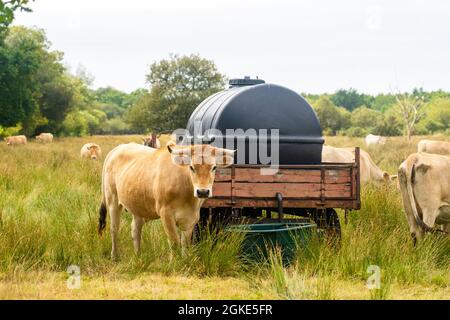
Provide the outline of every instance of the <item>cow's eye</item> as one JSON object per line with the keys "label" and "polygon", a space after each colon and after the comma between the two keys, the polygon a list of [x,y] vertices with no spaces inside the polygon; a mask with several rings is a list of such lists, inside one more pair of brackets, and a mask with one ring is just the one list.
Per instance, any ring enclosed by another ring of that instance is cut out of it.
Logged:
{"label": "cow's eye", "polygon": [[190,166],[190,169],[194,174],[195,170],[193,166]]}
{"label": "cow's eye", "polygon": [[212,171],[216,171],[217,167],[215,165],[212,169]]}

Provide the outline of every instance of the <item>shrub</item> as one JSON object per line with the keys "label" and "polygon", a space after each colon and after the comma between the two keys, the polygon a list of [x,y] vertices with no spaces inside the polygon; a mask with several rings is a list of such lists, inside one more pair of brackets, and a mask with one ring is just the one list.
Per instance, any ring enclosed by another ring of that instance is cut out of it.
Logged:
{"label": "shrub", "polygon": [[343,131],[342,134],[346,136],[353,137],[365,137],[369,132],[368,130],[363,128],[357,127],[352,127],[348,129]]}
{"label": "shrub", "polygon": [[15,127],[4,127],[0,126],[0,137],[7,137],[17,135],[21,132],[22,128],[22,124],[18,123]]}

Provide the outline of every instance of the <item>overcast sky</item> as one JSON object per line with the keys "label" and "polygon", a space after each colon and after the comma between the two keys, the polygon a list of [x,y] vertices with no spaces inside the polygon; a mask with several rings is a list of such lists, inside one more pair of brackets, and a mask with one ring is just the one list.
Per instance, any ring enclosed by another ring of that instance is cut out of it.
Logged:
{"label": "overcast sky", "polygon": [[215,62],[219,70],[229,77],[258,76],[267,82],[280,84],[301,92],[319,93],[352,87],[367,93],[391,92],[421,86],[428,90],[442,89],[450,91],[450,1],[426,0],[369,1],[347,0],[274,1],[258,0],[126,0],[37,0],[32,5],[33,13],[19,13],[15,24],[44,28],[55,49],[65,52],[65,61],[75,70],[81,63],[95,78],[95,87],[112,86],[127,92],[145,86],[145,76],[151,63],[168,57],[170,53],[187,54],[196,53]]}

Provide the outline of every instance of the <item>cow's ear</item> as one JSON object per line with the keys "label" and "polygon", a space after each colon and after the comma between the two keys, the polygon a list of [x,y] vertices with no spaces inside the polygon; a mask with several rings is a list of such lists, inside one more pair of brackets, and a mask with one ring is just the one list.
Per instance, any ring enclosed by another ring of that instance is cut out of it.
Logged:
{"label": "cow's ear", "polygon": [[174,164],[180,165],[182,166],[186,166],[191,164],[191,152],[190,148],[179,148],[175,149],[176,145],[174,141],[170,141],[166,144],[167,150],[171,153],[171,157]]}
{"label": "cow's ear", "polygon": [[173,149],[176,145],[177,144],[173,141],[171,140],[167,142],[166,145],[167,148],[170,153],[174,152],[173,151]]}
{"label": "cow's ear", "polygon": [[416,171],[422,173],[420,174],[425,174],[431,167],[429,165],[422,163],[421,163],[416,166]]}
{"label": "cow's ear", "polygon": [[218,167],[226,167],[231,166],[234,162],[234,157],[236,150],[221,149],[217,149],[216,152],[216,163]]}

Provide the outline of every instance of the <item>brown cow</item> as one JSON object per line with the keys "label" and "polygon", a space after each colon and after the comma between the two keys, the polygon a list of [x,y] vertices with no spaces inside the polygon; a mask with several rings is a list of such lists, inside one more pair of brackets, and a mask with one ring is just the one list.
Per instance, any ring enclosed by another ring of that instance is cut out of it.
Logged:
{"label": "brown cow", "polygon": [[6,144],[9,146],[15,145],[19,145],[23,144],[23,145],[27,144],[27,140],[26,136],[22,135],[18,136],[13,136],[5,138]]}
{"label": "brown cow", "polygon": [[207,145],[176,146],[174,142],[169,141],[166,148],[154,149],[133,143],[119,145],[108,154],[105,160],[102,176],[102,199],[98,229],[100,236],[106,225],[106,215],[108,211],[112,222],[110,226],[112,242],[112,248],[111,255],[113,259],[117,257],[117,236],[119,228],[121,211],[125,209],[133,214],[132,235],[135,252],[138,253],[140,249],[141,232],[144,222],[161,218],[164,229],[172,244],[185,246],[190,244],[193,230],[199,219],[200,209],[205,199],[212,196],[212,186],[214,181],[216,167],[226,167],[233,163],[234,151],[217,148]]}
{"label": "brown cow", "polygon": [[101,149],[99,145],[94,143],[86,143],[81,149],[80,154],[82,158],[90,159],[92,160],[96,160],[100,158],[101,156]]}
{"label": "brown cow", "polygon": [[143,144],[146,146],[151,147],[157,149],[161,148],[161,144],[159,139],[160,135],[152,134],[151,135],[142,137]]}

